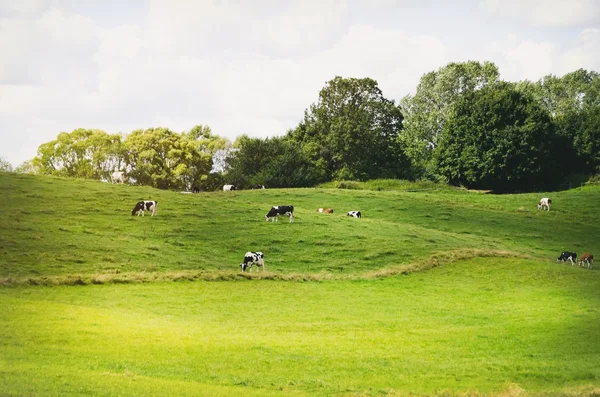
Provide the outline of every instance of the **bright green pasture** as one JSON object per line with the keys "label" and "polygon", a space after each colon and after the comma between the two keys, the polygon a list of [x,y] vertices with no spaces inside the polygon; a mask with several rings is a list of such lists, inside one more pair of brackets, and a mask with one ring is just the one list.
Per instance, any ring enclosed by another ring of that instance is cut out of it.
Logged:
{"label": "bright green pasture", "polygon": [[518,259],[479,258],[401,277],[364,281],[278,282],[263,280],[226,282],[195,282],[43,287],[7,287],[0,289],[0,384],[3,395],[42,395],[46,396],[113,395],[331,395],[442,394],[522,392],[532,395],[590,395],[600,385],[600,272],[552,263]]}
{"label": "bright green pasture", "polygon": [[[554,205],[550,212],[536,211],[537,200],[545,194],[493,195],[450,189],[412,192],[323,189],[275,189],[205,193],[190,195],[150,188],[107,184],[94,181],[0,173],[0,192],[4,199],[0,229],[0,276],[20,278],[78,274],[184,271],[237,271],[246,250],[265,252],[267,270],[280,274],[293,273],[327,273],[337,275],[357,274],[424,259],[436,252],[471,248],[487,250],[505,250],[534,256],[541,261],[553,261],[562,250],[600,252],[600,220],[596,208],[600,199],[600,188],[551,193]],[[265,223],[265,215],[271,205],[295,205],[297,220],[291,225],[285,217],[277,223]],[[143,199],[158,200],[158,216],[132,217],[130,212],[135,203]],[[348,210],[362,210],[363,220],[346,217]],[[316,213],[318,207],[334,207],[334,214]]]}
{"label": "bright green pasture", "polygon": [[[72,179],[0,173],[0,194],[4,198],[0,219],[0,396],[164,395],[450,395],[475,394],[588,395],[600,392],[600,272],[555,262],[560,250],[600,253],[600,217],[597,213],[600,188],[591,187],[551,193],[495,195],[431,186],[431,190],[414,189],[398,190],[405,182],[382,181],[363,185],[372,190],[320,189],[278,189],[190,194]],[[238,265],[248,249],[264,251],[267,270],[263,279],[241,277]],[[272,205],[290,205],[296,208],[296,222],[266,223],[264,216]],[[132,217],[131,208],[142,199],[158,200],[158,216]],[[552,211],[537,211],[537,201],[546,195],[553,199]],[[428,270],[393,277],[399,267]],[[344,216],[349,210],[362,210],[363,220]],[[216,275],[205,279],[238,281],[202,281],[191,274]],[[316,213],[318,207],[333,207],[334,214]],[[272,281],[278,279],[322,281]]]}

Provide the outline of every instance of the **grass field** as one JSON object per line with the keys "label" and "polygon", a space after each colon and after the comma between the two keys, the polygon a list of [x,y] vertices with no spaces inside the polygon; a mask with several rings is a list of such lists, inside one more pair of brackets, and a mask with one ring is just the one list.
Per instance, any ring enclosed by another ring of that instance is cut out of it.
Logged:
{"label": "grass field", "polygon": [[[450,189],[415,191],[340,190],[328,188],[223,192],[189,195],[140,187],[110,185],[92,181],[0,173],[0,191],[5,200],[0,231],[0,395],[415,395],[600,395],[600,272],[554,262],[561,250],[598,253],[600,229],[594,210],[600,198],[600,189],[592,187],[548,194],[555,204],[550,212],[537,211],[536,204],[541,194],[493,195]],[[238,265],[247,249],[264,251],[267,272],[241,275]],[[266,223],[264,217],[271,205],[292,204],[296,209],[296,222]],[[131,217],[131,208],[141,198],[159,201],[157,217]],[[347,218],[346,211],[362,210],[364,219]],[[315,213],[322,206],[333,207],[334,214]]]}

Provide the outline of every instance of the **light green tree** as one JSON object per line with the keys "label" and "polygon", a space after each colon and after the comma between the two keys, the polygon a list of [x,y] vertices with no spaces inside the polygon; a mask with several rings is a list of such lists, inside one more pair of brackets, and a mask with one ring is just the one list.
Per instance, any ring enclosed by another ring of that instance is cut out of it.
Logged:
{"label": "light green tree", "polygon": [[7,160],[1,157],[0,158],[0,172],[12,172],[13,170],[12,164]]}
{"label": "light green tree", "polygon": [[121,148],[121,134],[112,135],[100,130],[92,130],[80,128],[69,133],[61,132],[55,140],[43,144],[39,146],[37,155],[32,161],[33,166],[37,168],[40,173],[54,175],[95,179],[108,179],[111,172],[123,166],[123,154]]}

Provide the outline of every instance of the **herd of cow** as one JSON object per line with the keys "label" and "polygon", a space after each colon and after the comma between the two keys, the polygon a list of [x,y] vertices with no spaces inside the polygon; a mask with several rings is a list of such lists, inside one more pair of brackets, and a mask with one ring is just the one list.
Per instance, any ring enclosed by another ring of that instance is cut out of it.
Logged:
{"label": "herd of cow", "polygon": [[[562,262],[571,261],[574,266],[577,260],[577,255],[575,252],[565,251],[560,254],[560,255],[556,260]],[[577,263],[580,265],[586,266],[591,269],[593,265],[594,256],[589,253],[583,253]],[[545,208],[548,212],[552,204],[552,200],[546,197],[539,200],[537,208],[542,210]]]}
{"label": "herd of cow", "polygon": [[[569,251],[563,251],[556,260],[563,262],[570,261],[574,266],[576,262],[591,269],[593,265],[594,256],[589,253],[583,253],[577,262],[577,253]],[[271,221],[277,222],[280,215],[289,217],[289,222],[293,224],[294,218],[294,206],[290,205],[272,206],[265,216],[267,222]],[[254,252],[249,251],[245,254],[243,263],[239,265],[242,271],[251,270],[253,264],[265,270],[264,259],[264,254],[258,251]],[[132,215],[140,215],[144,216],[145,211],[151,212],[151,216],[155,216],[158,202],[146,200],[137,202],[132,211]],[[537,208],[550,211],[552,200],[546,197],[539,200]],[[113,173],[113,182],[118,183],[117,180],[124,182],[124,173],[118,172]],[[347,216],[358,218],[362,218],[361,211],[348,211]],[[332,214],[335,211],[331,208],[318,208],[316,212]],[[228,191],[236,190],[235,185],[224,185],[223,190]],[[252,188],[264,189],[265,187],[261,185],[252,186]]]}

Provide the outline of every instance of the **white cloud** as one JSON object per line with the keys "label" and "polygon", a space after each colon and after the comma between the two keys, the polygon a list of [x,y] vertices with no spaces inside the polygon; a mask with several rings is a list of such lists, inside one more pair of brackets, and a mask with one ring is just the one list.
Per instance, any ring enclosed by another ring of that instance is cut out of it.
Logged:
{"label": "white cloud", "polygon": [[508,35],[503,39],[492,43],[486,48],[484,58],[494,61],[498,65],[503,79],[510,81],[517,81],[527,79],[535,82],[545,75],[552,74],[560,76],[581,68],[598,71],[600,70],[600,29],[585,29],[572,41],[562,45],[548,41],[525,40],[512,34]]}
{"label": "white cloud", "polygon": [[556,26],[560,27],[571,26],[578,26],[600,22],[600,2],[596,0],[570,0],[570,1],[558,0],[482,0],[480,6],[489,13],[503,17],[507,17],[511,19],[520,20],[535,26]]}
{"label": "white cloud", "polygon": [[[402,7],[414,9],[422,6],[414,0],[378,0],[374,3],[357,0],[312,0],[291,3],[274,0],[184,1],[149,0],[148,7],[140,10],[124,23],[104,24],[101,17],[73,5],[74,0],[44,0],[24,2],[9,0],[0,4],[0,122],[0,155],[17,165],[34,156],[39,145],[55,138],[58,133],[81,127],[128,133],[135,129],[162,126],[181,131],[199,123],[208,124],[215,133],[233,139],[244,133],[261,137],[279,135],[296,126],[327,81],[337,76],[376,79],[386,98],[398,100],[415,89],[421,76],[452,61],[489,60],[497,64],[504,78],[509,80],[538,79],[548,73],[565,73],[581,68],[599,70],[600,31],[588,28],[570,42],[552,40],[552,34],[544,41],[505,30],[494,32],[505,39],[484,42],[465,36],[463,43],[454,43],[442,34],[426,29],[414,30],[389,18],[382,25],[376,22],[392,11],[403,16]],[[405,15],[428,15],[427,26],[445,26],[451,8],[440,6]],[[357,4],[369,11],[369,19],[357,19]],[[456,20],[467,33],[472,26],[470,20]]]}

